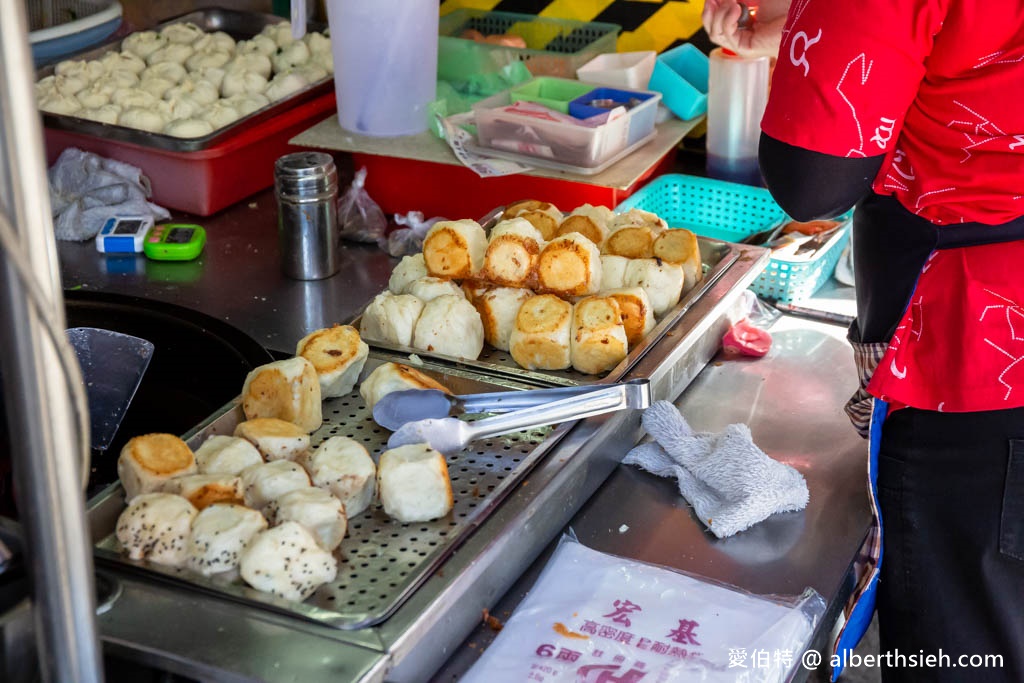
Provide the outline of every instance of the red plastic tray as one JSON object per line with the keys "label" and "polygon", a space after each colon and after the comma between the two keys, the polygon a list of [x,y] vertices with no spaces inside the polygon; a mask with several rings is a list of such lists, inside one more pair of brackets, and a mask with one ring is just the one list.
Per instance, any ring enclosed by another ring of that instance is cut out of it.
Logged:
{"label": "red plastic tray", "polygon": [[151,181],[153,202],[165,207],[203,216],[208,216],[273,184],[273,166],[276,158],[299,149],[288,144],[289,140],[324,117],[336,107],[335,96],[332,91],[240,132],[225,142],[207,149],[191,152],[172,152],[73,132],[44,128],[48,163],[52,164],[65,148],[74,147],[138,166]]}
{"label": "red plastic tray", "polygon": [[358,153],[352,155],[355,168],[365,167],[367,171],[366,190],[387,214],[420,211],[427,217],[443,216],[450,219],[482,216],[496,207],[521,199],[536,199],[550,202],[566,212],[585,203],[615,207],[655,177],[672,170],[676,152],[674,147],[659,163],[625,190],[594,185],[582,182],[518,174],[484,179],[464,166]]}

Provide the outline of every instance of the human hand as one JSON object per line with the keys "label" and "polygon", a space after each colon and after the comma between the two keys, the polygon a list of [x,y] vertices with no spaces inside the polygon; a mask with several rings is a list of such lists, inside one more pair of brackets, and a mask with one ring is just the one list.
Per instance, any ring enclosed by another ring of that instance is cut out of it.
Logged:
{"label": "human hand", "polygon": [[750,28],[740,29],[738,24],[744,11],[737,0],[706,0],[702,13],[702,23],[711,41],[744,57],[777,56],[781,39],[781,34],[786,18],[785,14],[766,22],[754,21]]}

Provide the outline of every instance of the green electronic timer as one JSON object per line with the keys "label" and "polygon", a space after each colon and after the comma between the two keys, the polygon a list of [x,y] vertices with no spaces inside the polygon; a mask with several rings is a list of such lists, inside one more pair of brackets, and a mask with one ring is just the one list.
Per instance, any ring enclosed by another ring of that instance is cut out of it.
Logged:
{"label": "green electronic timer", "polygon": [[201,226],[194,224],[171,224],[157,225],[150,230],[145,239],[143,249],[145,255],[150,259],[164,261],[189,261],[198,257],[202,251],[206,240],[205,230]]}

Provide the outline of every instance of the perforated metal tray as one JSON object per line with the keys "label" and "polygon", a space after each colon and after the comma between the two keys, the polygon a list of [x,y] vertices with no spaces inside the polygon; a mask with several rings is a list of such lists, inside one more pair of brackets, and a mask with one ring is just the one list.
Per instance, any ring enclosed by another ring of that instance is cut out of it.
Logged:
{"label": "perforated metal tray", "polygon": [[[525,369],[518,365],[509,354],[485,344],[481,354],[476,360],[453,357],[368,339],[367,343],[376,348],[453,363],[463,367],[475,369],[485,374],[501,376],[544,386],[567,386],[615,382],[621,379],[636,362],[665,335],[668,330],[701,298],[740,256],[740,246],[727,242],[698,236],[704,274],[704,278],[658,321],[654,329],[636,346],[629,350],[628,355],[611,370],[603,375],[585,374],[571,369],[562,371],[542,371]],[[361,312],[349,323],[359,328],[362,316]]]}
{"label": "perforated metal tray", "polygon": [[[407,598],[528,472],[571,426],[565,425],[526,431],[474,443],[470,448],[447,458],[455,505],[450,515],[432,522],[403,524],[390,519],[377,503],[349,521],[348,533],[337,554],[339,561],[337,580],[323,586],[305,602],[297,603],[249,588],[236,577],[205,577],[193,571],[128,560],[121,552],[113,530],[117,515],[124,509],[123,490],[117,483],[89,502],[90,515],[107,520],[96,548],[97,560],[150,573],[228,598],[309,619],[343,629],[356,629],[382,622]],[[347,436],[362,442],[376,461],[391,433],[375,424],[357,390],[346,397],[326,400],[323,405],[324,424],[311,438],[313,447],[330,436]],[[426,365],[420,368],[459,394],[527,388],[520,384],[499,379],[488,379],[455,370]],[[231,403],[184,437],[194,449],[212,434],[232,434],[236,425],[245,418],[239,406]],[[402,360],[373,352],[364,369],[363,377],[386,360]]]}

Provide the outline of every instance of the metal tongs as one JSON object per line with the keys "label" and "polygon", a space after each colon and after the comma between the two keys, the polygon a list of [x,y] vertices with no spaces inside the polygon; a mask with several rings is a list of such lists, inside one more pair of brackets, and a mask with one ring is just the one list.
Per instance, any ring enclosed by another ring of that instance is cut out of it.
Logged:
{"label": "metal tongs", "polygon": [[[460,451],[473,441],[527,429],[570,421],[630,408],[647,408],[651,401],[649,379],[639,379],[621,383],[596,387],[539,390],[527,392],[504,392],[490,395],[500,397],[492,406],[505,410],[513,405],[509,400],[510,394],[529,395],[516,405],[523,407],[504,414],[467,423],[454,417],[434,417],[407,422],[401,425],[388,441],[389,449],[412,444],[428,444],[437,451],[448,454]],[[460,400],[480,410],[487,394],[456,397],[456,406]],[[378,407],[394,395],[390,393],[374,407],[375,421]]]}

